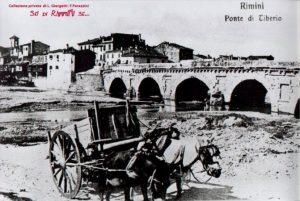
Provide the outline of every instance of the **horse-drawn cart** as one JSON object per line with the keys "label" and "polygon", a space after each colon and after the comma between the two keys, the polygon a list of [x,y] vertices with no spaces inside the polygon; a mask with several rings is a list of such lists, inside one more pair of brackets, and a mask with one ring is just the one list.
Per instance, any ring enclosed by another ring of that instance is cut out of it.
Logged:
{"label": "horse-drawn cart", "polygon": [[[164,157],[165,150],[171,145],[172,139],[179,139],[179,131],[172,125],[166,128],[157,128],[142,135],[140,129],[139,121],[136,115],[136,108],[127,102],[123,105],[104,106],[100,108],[96,101],[93,109],[88,110],[86,118],[74,124],[58,130],[52,134],[48,132],[49,146],[49,155],[51,170],[54,182],[62,195],[68,198],[75,198],[81,187],[82,181],[95,182],[102,185],[106,185],[109,180],[110,175],[129,175],[133,163],[137,161],[137,157],[143,158],[143,165],[153,164],[145,168],[140,168],[144,177],[137,180],[142,181],[144,190],[147,185],[154,191],[162,191],[166,192],[166,188],[153,188],[154,183],[158,183],[158,185],[167,184],[172,177],[176,179],[178,194],[179,196],[181,192],[181,177],[190,172],[198,182],[200,182],[193,173],[192,169],[199,160],[202,163],[204,170],[202,171],[213,177],[219,177],[221,173],[220,167],[214,168],[209,166],[216,163],[212,158],[219,155],[219,149],[214,145],[196,147],[196,157],[188,164],[184,166],[183,161],[184,149],[179,149],[176,156],[171,162],[167,162]],[[128,153],[128,149],[130,153],[122,166],[108,165],[111,159],[114,154],[119,154],[124,151]],[[142,141],[144,141],[143,145],[137,149],[138,145]],[[145,200],[147,200],[147,195],[143,193]],[[131,155],[131,148],[134,148]],[[125,193],[125,199],[128,194]],[[147,168],[148,172],[144,172]]]}
{"label": "horse-drawn cart", "polygon": [[82,180],[84,179],[89,181],[99,179],[99,175],[93,174],[98,171],[123,171],[111,169],[109,170],[103,166],[106,156],[113,152],[129,149],[137,146],[138,143],[144,139],[140,135],[140,126],[136,114],[136,108],[129,105],[129,102],[125,105],[106,106],[99,108],[98,103],[95,101],[93,109],[89,109],[87,113],[87,118],[54,132],[54,134],[48,133],[49,143],[50,146],[49,151],[50,165],[54,181],[58,189],[62,195],[68,198],[75,198],[81,187]]}

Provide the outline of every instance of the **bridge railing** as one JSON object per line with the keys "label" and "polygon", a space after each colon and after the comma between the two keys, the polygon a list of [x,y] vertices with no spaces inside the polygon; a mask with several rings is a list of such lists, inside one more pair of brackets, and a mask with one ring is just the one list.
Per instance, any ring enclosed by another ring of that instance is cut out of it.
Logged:
{"label": "bridge railing", "polygon": [[118,64],[120,65],[110,67],[110,69],[114,71],[117,70],[132,71],[134,67],[133,65],[125,64]]}
{"label": "bridge railing", "polygon": [[162,72],[160,73],[169,72],[188,72],[193,71],[197,72],[204,71],[215,71],[213,72],[222,71],[238,71],[242,72],[249,71],[254,71],[277,72],[277,71],[281,73],[286,72],[298,74],[300,67],[300,62],[278,62],[261,60],[255,61],[226,61],[210,62],[204,61],[190,60],[183,63],[157,63],[137,64],[139,63],[131,64],[120,64],[116,66],[111,67],[106,70],[106,74],[112,71],[125,72],[129,73],[131,72],[135,73],[152,72]]}
{"label": "bridge railing", "polygon": [[298,62],[279,62],[267,60],[252,60],[244,61],[240,60],[234,61],[230,60],[226,60],[206,61],[202,61],[196,60],[193,66],[196,67],[225,67],[223,68],[232,67],[241,67],[245,68],[256,67],[267,67],[271,68],[280,67],[288,67],[286,68],[292,67],[292,68],[300,66],[300,63]]}
{"label": "bridge railing", "polygon": [[178,63],[146,63],[124,64],[120,64],[116,66],[111,66],[110,69],[115,70],[121,70],[144,69],[149,69],[154,68],[159,69],[159,68],[163,69],[178,68],[201,68],[214,67],[229,68],[233,67],[242,68],[251,68],[255,67],[274,68],[278,67],[279,68],[300,68],[300,62],[280,62],[265,60],[258,60],[244,61],[236,60],[238,61],[226,60],[221,60],[215,61],[211,60],[207,61],[199,60],[188,60]]}

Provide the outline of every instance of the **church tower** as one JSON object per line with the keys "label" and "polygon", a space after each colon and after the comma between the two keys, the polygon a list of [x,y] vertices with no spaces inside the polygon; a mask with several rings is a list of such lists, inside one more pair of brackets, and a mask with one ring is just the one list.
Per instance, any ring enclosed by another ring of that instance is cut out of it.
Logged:
{"label": "church tower", "polygon": [[17,36],[13,35],[14,36],[10,37],[11,45],[12,48],[18,48],[19,46],[19,38]]}

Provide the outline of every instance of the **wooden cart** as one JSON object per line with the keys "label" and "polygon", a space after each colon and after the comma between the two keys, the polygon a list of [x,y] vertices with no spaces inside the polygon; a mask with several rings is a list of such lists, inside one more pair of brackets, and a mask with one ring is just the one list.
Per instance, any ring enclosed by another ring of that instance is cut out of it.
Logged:
{"label": "wooden cart", "polygon": [[138,119],[136,115],[136,108],[129,105],[129,102],[123,105],[116,105],[100,107],[96,101],[94,104],[94,108],[87,111],[87,118],[59,130],[52,134],[48,131],[49,147],[49,153],[50,165],[53,178],[55,184],[62,195],[68,198],[75,198],[79,191],[83,180],[90,181],[95,181],[105,178],[101,178],[101,171],[115,171],[113,170],[108,170],[103,166],[106,156],[113,152],[130,149],[137,146],[138,143],[144,139],[140,135],[140,127]]}

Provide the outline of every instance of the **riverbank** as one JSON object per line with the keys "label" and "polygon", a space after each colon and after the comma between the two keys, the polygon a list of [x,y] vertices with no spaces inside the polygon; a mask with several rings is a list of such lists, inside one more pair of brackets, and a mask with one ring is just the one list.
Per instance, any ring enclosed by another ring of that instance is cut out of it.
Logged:
{"label": "riverbank", "polygon": [[[254,112],[202,112],[183,112],[171,113],[161,112],[151,113],[139,112],[138,116],[140,120],[150,127],[156,125],[166,125],[174,123],[181,133],[182,141],[186,142],[200,140],[203,145],[212,140],[220,148],[222,158],[220,162],[222,169],[222,174],[220,178],[211,180],[205,184],[198,184],[191,182],[187,185],[180,201],[190,200],[281,200],[290,201],[298,199],[299,179],[297,172],[299,171],[300,131],[300,121],[290,116],[271,115]],[[41,91],[31,88],[0,88],[0,121],[0,200],[68,200],[60,196],[53,182],[47,157],[48,153],[47,130],[53,131],[61,126],[65,126],[73,123],[86,115],[85,109],[92,107],[92,101],[112,102],[120,100],[107,97],[101,92],[93,94],[77,94],[55,91]],[[100,200],[90,187],[84,187],[77,199]],[[169,189],[168,200],[174,200],[175,189],[173,185]],[[112,201],[123,200],[122,194],[115,193]],[[143,132],[148,128],[141,124]],[[141,200],[138,195],[135,200]]]}
{"label": "riverbank", "polygon": [[[202,184],[190,182],[184,188],[183,197],[178,201],[195,200],[282,200],[288,201],[297,200],[299,185],[298,181],[300,141],[300,122],[291,117],[277,116],[270,116],[252,113],[236,114],[224,113],[205,114],[201,113],[177,115],[167,119],[143,119],[146,123],[167,125],[173,122],[182,134],[182,141],[187,143],[199,139],[204,146],[208,140],[219,146],[222,158],[220,162],[222,169],[222,175],[219,179],[212,178],[208,183]],[[19,146],[8,144],[0,146],[0,200],[17,200],[68,200],[61,197],[54,184],[50,172],[48,157],[48,144],[39,142],[32,146]],[[98,200],[98,197],[90,187],[85,186],[79,195],[77,199]],[[175,185],[168,189],[168,200],[175,200]],[[117,201],[123,200],[122,193],[116,192],[112,200]],[[36,129],[36,133],[39,137],[44,135],[46,131]],[[134,200],[140,200],[140,194]],[[25,126],[20,124],[20,128]]]}
{"label": "riverbank", "polygon": [[36,111],[59,110],[81,110],[88,107],[92,106],[93,101],[97,101],[100,103],[113,103],[121,101],[120,99],[113,98],[106,95],[105,92],[98,91],[92,92],[71,92],[56,90],[41,90],[36,88],[24,87],[6,87],[0,86],[0,112],[16,112],[21,111],[25,112],[29,111]]}
{"label": "riverbank", "polygon": [[93,92],[79,93],[54,90],[42,90],[31,87],[10,87],[0,86],[0,143],[5,144],[15,144],[25,146],[47,141],[47,130],[52,131],[61,126],[65,126],[77,119],[84,118],[86,115],[86,109],[93,107],[93,101],[97,101],[104,104],[119,102],[120,100],[106,96],[104,92]]}

